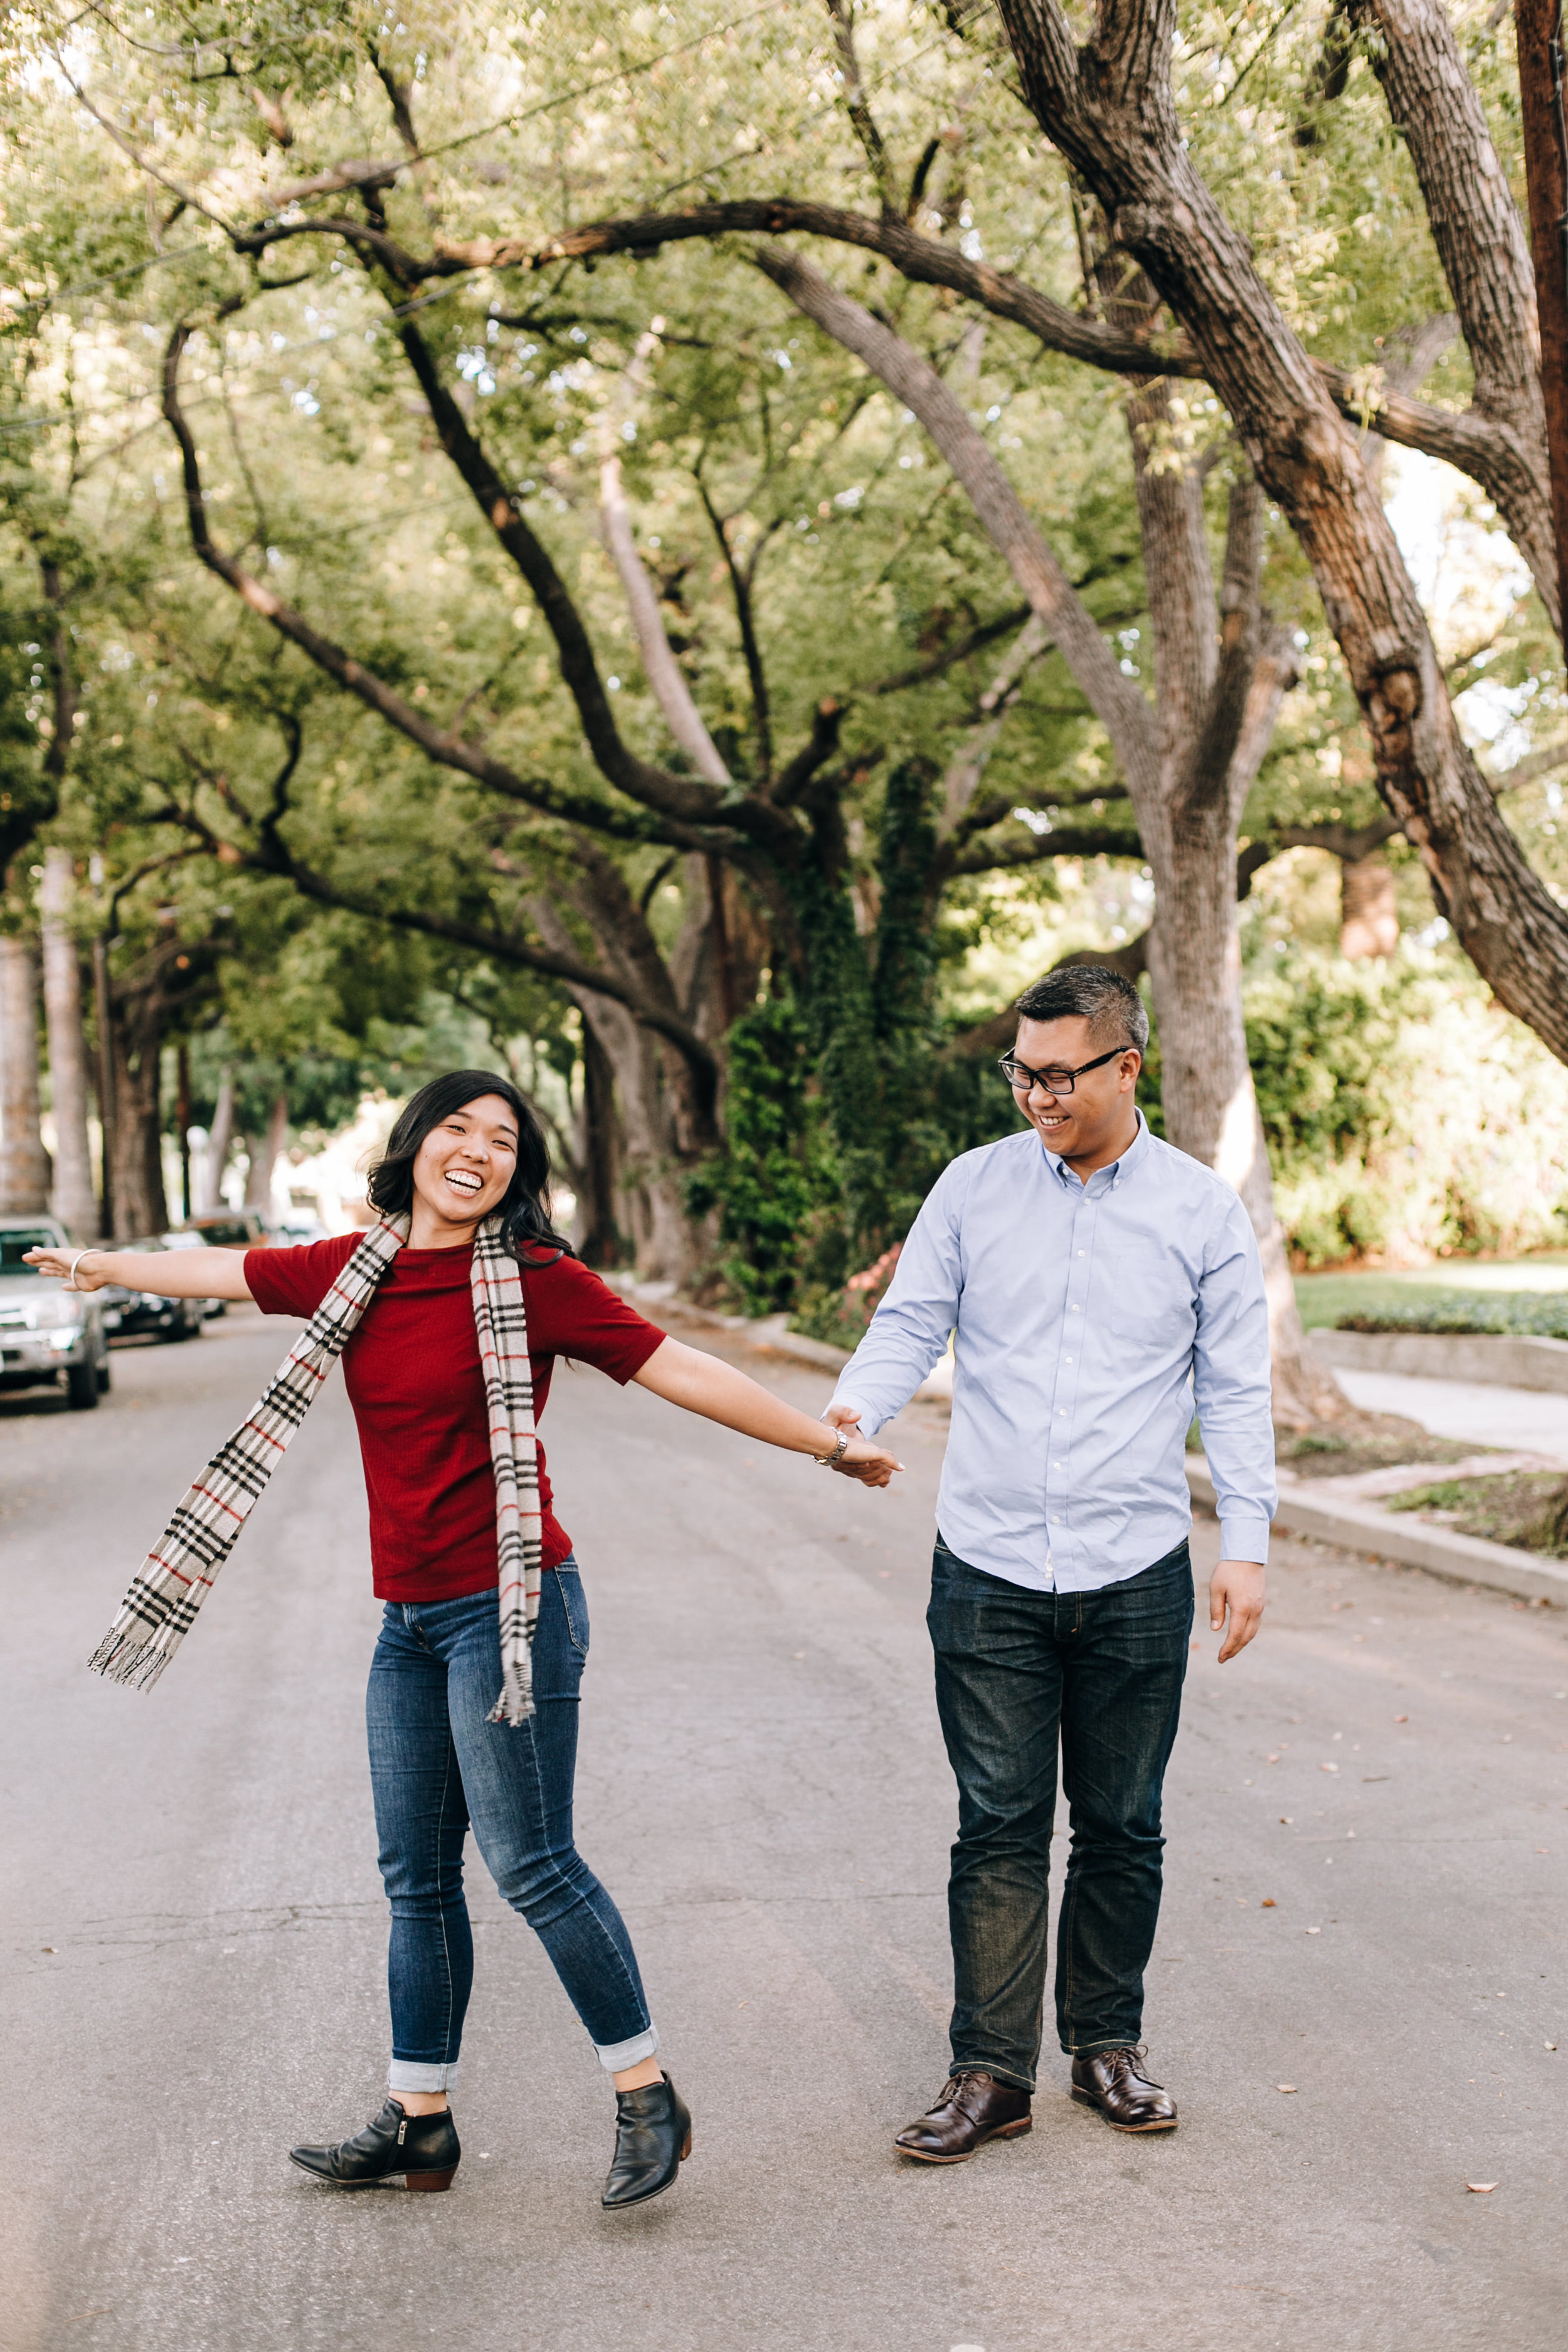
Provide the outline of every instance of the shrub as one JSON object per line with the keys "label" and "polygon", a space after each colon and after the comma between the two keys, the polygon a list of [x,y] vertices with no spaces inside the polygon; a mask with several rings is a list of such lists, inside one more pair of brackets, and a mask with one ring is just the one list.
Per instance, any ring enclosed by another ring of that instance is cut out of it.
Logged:
{"label": "shrub", "polygon": [[1385,964],[1356,964],[1299,951],[1281,968],[1255,973],[1246,990],[1248,1048],[1274,1170],[1279,1218],[1300,1264],[1308,1267],[1363,1255],[1410,1264],[1451,1252],[1518,1252],[1561,1242],[1568,1182],[1568,1073],[1521,1024],[1494,1003],[1480,978],[1455,954],[1425,963],[1405,953]]}

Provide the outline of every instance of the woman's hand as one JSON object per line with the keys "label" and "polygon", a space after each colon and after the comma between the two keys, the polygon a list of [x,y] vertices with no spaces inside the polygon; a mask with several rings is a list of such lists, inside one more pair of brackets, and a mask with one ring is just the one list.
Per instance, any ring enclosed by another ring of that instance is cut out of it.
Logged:
{"label": "woman's hand", "polygon": [[37,1272],[62,1279],[68,1287],[87,1293],[113,1285],[166,1298],[211,1297],[239,1304],[251,1298],[245,1276],[246,1252],[210,1246],[151,1252],[93,1247],[83,1250],[39,1248],[24,1253],[24,1261]]}
{"label": "woman's hand", "polygon": [[67,1287],[83,1293],[89,1293],[110,1285],[115,1277],[101,1267],[109,1253],[93,1249],[79,1250],[41,1247],[24,1252],[24,1261],[37,1273],[62,1279]]}
{"label": "woman's hand", "polygon": [[831,1466],[840,1475],[851,1477],[867,1486],[884,1487],[890,1484],[892,1475],[904,1467],[892,1454],[868,1440],[855,1438]]}

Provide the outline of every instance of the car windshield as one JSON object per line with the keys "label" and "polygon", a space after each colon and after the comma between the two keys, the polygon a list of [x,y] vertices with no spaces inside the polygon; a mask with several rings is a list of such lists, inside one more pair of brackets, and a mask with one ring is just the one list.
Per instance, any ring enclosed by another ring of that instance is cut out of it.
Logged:
{"label": "car windshield", "polygon": [[53,1231],[40,1227],[37,1229],[9,1228],[0,1232],[0,1276],[33,1276],[37,1270],[23,1262],[25,1252],[35,1249],[53,1249],[60,1246],[58,1237]]}

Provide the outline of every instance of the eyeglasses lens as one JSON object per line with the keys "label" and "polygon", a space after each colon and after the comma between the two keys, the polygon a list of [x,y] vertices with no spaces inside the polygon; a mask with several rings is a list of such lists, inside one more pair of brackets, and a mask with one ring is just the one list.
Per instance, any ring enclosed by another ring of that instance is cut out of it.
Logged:
{"label": "eyeglasses lens", "polygon": [[1054,1068],[1036,1073],[1018,1063],[1005,1059],[1001,1066],[1011,1087],[1027,1092],[1037,1081],[1046,1091],[1060,1096],[1069,1095],[1074,1089],[1075,1073],[1064,1068]]}

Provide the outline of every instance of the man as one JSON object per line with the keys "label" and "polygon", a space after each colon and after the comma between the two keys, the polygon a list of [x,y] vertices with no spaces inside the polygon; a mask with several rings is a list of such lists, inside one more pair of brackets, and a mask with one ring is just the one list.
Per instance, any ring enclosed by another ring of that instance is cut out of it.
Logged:
{"label": "man", "polygon": [[842,1374],[826,1419],[872,1435],[903,1406],[954,1335],[957,1369],[929,1609],[939,1715],[960,1798],[948,1895],[955,1982],[950,2078],[931,2110],[896,2138],[903,2154],[931,2163],[964,2162],[984,2140],[1027,2132],[1040,2044],[1047,1956],[1047,1875],[1059,1744],[1072,1834],[1058,1934],[1055,2004],[1061,2047],[1071,2056],[1072,2095],[1125,2131],[1174,2129],[1177,2106],[1141,2060],[1143,1973],[1153,1943],[1162,1885],[1161,1787],[1177,1726],[1194,1606],[1184,1444],[1195,1404],[1216,1493],[1224,1555],[1209,1587],[1221,1664],[1252,1640],[1262,1613],[1268,1527],[1276,1507],[1266,1297],[1255,1238],[1237,1192],[1211,1170],[1152,1136],[1133,1100],[1149,1024],[1136,988],[1110,969],[1079,965],[1047,974],[1020,999],[1016,1048],[1002,1065],[1029,1129],[950,1163],[922,1207],[868,1333]]}

